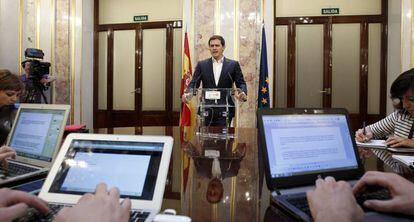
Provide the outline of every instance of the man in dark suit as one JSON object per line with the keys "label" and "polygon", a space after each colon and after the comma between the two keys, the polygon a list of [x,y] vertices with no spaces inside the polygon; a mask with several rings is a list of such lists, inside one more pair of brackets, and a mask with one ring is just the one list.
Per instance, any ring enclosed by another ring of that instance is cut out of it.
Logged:
{"label": "man in dark suit", "polygon": [[[213,35],[209,40],[209,49],[212,57],[198,62],[191,81],[187,88],[187,92],[183,94],[182,101],[187,103],[191,97],[191,91],[199,87],[202,81],[203,88],[232,88],[234,82],[241,91],[234,96],[241,101],[246,101],[247,97],[247,88],[240,66],[238,62],[224,57],[223,53],[225,49],[225,41],[223,37],[218,35]],[[225,115],[223,115],[225,109],[221,108],[210,108],[206,111],[208,112],[205,124],[209,126],[224,126],[230,124],[235,112],[233,107],[229,111],[229,121],[227,124]],[[225,93],[221,91],[221,102],[227,102],[234,107],[234,102],[223,97]]]}

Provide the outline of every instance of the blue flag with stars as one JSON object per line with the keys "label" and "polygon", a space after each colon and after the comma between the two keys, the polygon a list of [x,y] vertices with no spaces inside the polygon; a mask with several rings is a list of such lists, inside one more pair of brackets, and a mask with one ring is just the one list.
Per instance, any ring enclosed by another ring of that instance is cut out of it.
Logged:
{"label": "blue flag with stars", "polygon": [[265,30],[264,25],[262,28],[262,44],[261,49],[260,70],[259,82],[258,97],[258,108],[270,108],[269,85],[268,71],[267,56],[266,43]]}

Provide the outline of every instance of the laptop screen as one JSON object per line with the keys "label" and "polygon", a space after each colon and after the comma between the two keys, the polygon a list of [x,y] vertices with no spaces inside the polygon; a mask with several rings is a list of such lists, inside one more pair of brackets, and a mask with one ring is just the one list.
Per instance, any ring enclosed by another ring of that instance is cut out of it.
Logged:
{"label": "laptop screen", "polygon": [[13,132],[11,132],[9,146],[16,150],[17,155],[44,161],[51,161],[58,141],[61,129],[65,120],[66,110],[52,109],[46,109],[22,108],[16,118]]}
{"label": "laptop screen", "polygon": [[75,140],[72,141],[58,172],[55,177],[50,188],[49,192],[54,193],[72,194],[81,195],[88,192],[94,192],[97,184],[105,182],[109,188],[114,186],[118,187],[122,198],[128,197],[132,199],[152,200],[155,186],[160,164],[164,143],[156,142],[103,141],[99,140]]}
{"label": "laptop screen", "polygon": [[348,125],[346,116],[339,114],[325,114],[321,115],[315,114],[289,114],[285,115],[263,115],[263,125],[267,150],[270,173],[272,178],[277,178],[312,174],[354,169],[358,169],[358,163]]}

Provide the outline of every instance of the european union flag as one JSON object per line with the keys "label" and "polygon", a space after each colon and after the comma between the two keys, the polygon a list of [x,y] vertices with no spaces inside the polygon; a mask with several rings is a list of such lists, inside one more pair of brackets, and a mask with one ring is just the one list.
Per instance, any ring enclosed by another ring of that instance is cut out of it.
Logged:
{"label": "european union flag", "polygon": [[262,44],[261,49],[260,70],[259,82],[258,97],[258,108],[270,108],[269,85],[268,70],[267,57],[266,42],[265,29],[263,25],[262,32]]}

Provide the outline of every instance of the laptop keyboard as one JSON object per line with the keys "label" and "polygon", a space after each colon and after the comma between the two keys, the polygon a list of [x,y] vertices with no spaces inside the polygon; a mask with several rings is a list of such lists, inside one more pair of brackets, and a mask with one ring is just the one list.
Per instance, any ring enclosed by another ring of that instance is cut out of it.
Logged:
{"label": "laptop keyboard", "polygon": [[[367,189],[357,196],[356,195],[356,200],[359,205],[365,210],[363,211],[372,211],[371,209],[365,208],[363,206],[364,201],[373,199],[380,200],[387,200],[391,198],[389,191],[387,189],[379,187],[369,187]],[[303,196],[288,198],[286,199],[289,203],[293,205],[305,213],[311,218],[311,214],[307,200],[306,195]]]}
{"label": "laptop keyboard", "polygon": [[[64,207],[71,207],[71,205],[51,204],[49,204],[49,212],[47,215],[43,215],[33,208],[29,208],[27,215],[15,221],[20,222],[26,222],[33,221],[46,222],[53,221],[54,218],[57,213]],[[130,222],[144,222],[149,215],[150,214],[149,212],[139,211],[131,211],[130,216]]]}
{"label": "laptop keyboard", "polygon": [[391,199],[391,196],[389,190],[385,188],[377,186],[367,186],[363,192],[356,196],[357,203],[365,210],[363,211],[370,211],[370,209],[368,208],[363,207],[363,203],[367,200],[373,199],[380,200],[386,200]]}
{"label": "laptop keyboard", "polygon": [[303,196],[301,197],[287,198],[286,200],[291,204],[302,211],[302,212],[306,213],[310,218],[311,216],[311,214],[310,209],[307,200],[306,195],[304,198]]}
{"label": "laptop keyboard", "polygon": [[0,169],[0,173],[4,175],[10,176],[12,177],[21,175],[37,171],[39,169],[28,166],[18,164],[11,162],[9,162],[8,164],[8,168],[6,171],[2,166]]}

